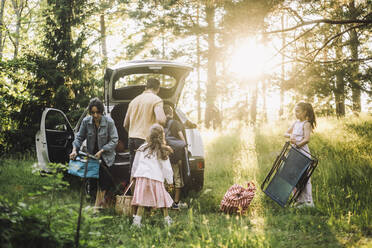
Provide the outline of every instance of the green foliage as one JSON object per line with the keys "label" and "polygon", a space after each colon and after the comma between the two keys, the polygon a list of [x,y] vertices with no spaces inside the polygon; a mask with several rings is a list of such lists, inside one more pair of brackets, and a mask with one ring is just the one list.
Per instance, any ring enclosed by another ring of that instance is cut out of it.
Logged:
{"label": "green foliage", "polygon": [[[324,127],[326,132],[316,134],[314,141],[314,150],[320,159],[326,160],[319,168],[318,185],[322,188],[329,187],[329,195],[319,194],[319,199],[322,203],[324,210],[331,212],[340,219],[347,220],[349,225],[341,224],[346,230],[351,230],[355,228],[359,228],[364,232],[370,234],[371,230],[371,201],[368,192],[372,185],[369,179],[372,174],[372,158],[370,154],[372,147],[370,140],[371,134],[371,118],[364,120],[348,120],[340,127],[336,121],[333,123],[329,122],[328,126]],[[318,147],[328,146],[326,154]]]}
{"label": "green foliage", "polygon": [[[18,160],[8,159],[6,160],[1,160],[0,172],[0,181],[4,182],[10,179],[13,183],[5,184],[1,184],[0,210],[0,241],[3,247],[72,247],[74,244],[74,239],[76,231],[76,222],[78,215],[79,203],[79,192],[67,182],[77,180],[67,180],[66,173],[66,166],[59,164],[50,164],[49,169],[50,173],[40,176],[40,172],[31,166],[31,164],[23,160]],[[113,217],[109,216],[98,216],[92,218],[93,214],[90,208],[83,209],[83,224],[81,232],[80,244],[84,247],[97,247],[97,243],[100,239],[99,231],[102,231],[103,224]]]}
{"label": "green foliage", "polygon": [[[370,30],[369,25],[362,26],[356,29],[352,29],[357,24],[350,24],[339,24],[333,25],[323,24],[296,29],[293,39],[283,33],[281,38],[289,45],[283,50],[286,57],[294,58],[295,62],[287,75],[289,79],[281,83],[284,90],[293,90],[299,99],[307,99],[311,102],[316,96],[318,108],[324,115],[336,114],[343,117],[340,105],[346,105],[346,110],[360,112],[356,105],[360,105],[360,92],[366,93],[370,96],[371,80],[371,73],[369,63],[362,60],[370,57],[371,51],[367,44],[370,40]],[[293,6],[287,5],[292,10],[288,13],[282,12],[283,16],[299,20],[305,20],[307,16],[318,16],[317,20],[323,18],[334,20],[345,20],[370,19],[371,7],[367,1],[358,2],[354,1],[338,1],[334,0],[325,2],[313,1],[287,1],[284,5],[293,2]],[[339,102],[333,103],[338,96],[340,96]],[[354,106],[347,106],[348,99]],[[340,109],[336,108],[337,103]],[[291,26],[288,21],[287,26]],[[349,32],[343,31],[349,29]]]}
{"label": "green foliage", "polygon": [[38,130],[42,112],[45,107],[54,107],[64,109],[69,108],[68,99],[64,98],[67,89],[63,81],[63,72],[56,68],[57,63],[53,60],[34,54],[27,54],[23,58],[0,63],[2,69],[3,75],[6,80],[4,84],[0,84],[0,88],[4,93],[0,98],[4,105],[3,115],[1,119],[4,125],[1,126],[3,132],[1,137],[3,146],[2,152],[21,152],[33,149],[35,133]]}
{"label": "green foliage", "polygon": [[68,247],[72,247],[72,242],[67,240],[59,240],[57,235],[54,234],[46,220],[42,217],[43,213],[40,208],[30,207],[20,201],[17,205],[8,204],[10,203],[1,198],[0,203],[1,214],[0,215],[0,241],[3,247]]}
{"label": "green foliage", "polygon": [[265,25],[264,20],[266,16],[272,12],[284,1],[282,0],[267,1],[253,0],[246,0],[242,1],[225,1],[224,6],[226,13],[224,17],[224,32],[226,36],[226,41],[230,41],[229,37],[236,39],[236,38],[243,37],[243,38],[247,36],[247,32],[255,32],[264,29]]}
{"label": "green foliage", "polygon": [[[12,173],[9,166],[6,162],[1,168],[6,172],[2,177],[10,176],[14,179],[21,178],[17,180],[16,191],[24,191],[24,187],[30,186],[35,189],[26,195],[21,194],[21,199],[11,202],[5,197],[12,192],[12,188],[8,188],[7,194],[2,194],[0,201],[0,221],[1,229],[0,236],[1,242],[4,247],[72,247],[72,241],[69,236],[59,232],[55,232],[52,222],[54,217],[59,216],[63,216],[60,211],[62,208],[55,204],[55,199],[56,193],[66,190],[68,183],[62,180],[63,176],[63,166],[56,164],[50,165],[52,174],[47,174],[47,178],[35,188],[38,182],[33,182],[19,174],[22,170],[19,167]],[[45,196],[51,201],[28,204],[21,200],[27,201],[36,199],[41,196]],[[70,232],[73,227],[70,223]]]}
{"label": "green foliage", "polygon": [[45,107],[54,107],[65,112],[72,123],[76,122],[92,96],[101,96],[102,81],[94,80],[94,73],[97,69],[86,58],[89,49],[85,42],[88,35],[83,21],[93,12],[90,4],[86,5],[84,1],[79,1],[72,6],[72,1],[49,1],[44,13],[45,25],[42,25],[44,36],[42,44],[42,51],[38,53],[34,52],[24,53],[19,59],[0,61],[0,93],[0,99],[2,115],[0,119],[1,132],[0,137],[0,155],[11,152],[23,152],[29,150],[34,150],[34,140],[35,134],[38,129],[42,112]]}
{"label": "green foliage", "polygon": [[[55,103],[54,107],[68,113],[78,110],[84,107],[91,97],[97,95],[95,85],[99,82],[93,79],[94,71],[97,70],[87,58],[89,48],[86,41],[90,34],[85,23],[87,19],[95,10],[93,4],[83,1],[76,2],[48,0],[48,4],[45,8],[44,16],[45,18],[45,24],[42,29],[45,37],[42,43],[48,58],[54,60],[53,68],[61,73],[54,82],[55,98],[54,96]],[[75,113],[71,113],[72,122],[77,121]]]}
{"label": "green foliage", "polygon": [[[1,133],[0,137],[2,146],[1,152],[7,152],[11,150],[16,151],[24,151],[30,148],[31,140],[34,139],[35,124],[40,121],[41,111],[40,104],[37,104],[39,99],[34,93],[37,93],[38,85],[34,75],[35,69],[37,65],[32,61],[30,61],[26,58],[0,62],[1,73],[1,77],[5,79],[4,81],[0,82],[0,88],[1,94],[0,99],[3,116],[0,118],[1,126]],[[46,99],[50,99],[47,95]]]}

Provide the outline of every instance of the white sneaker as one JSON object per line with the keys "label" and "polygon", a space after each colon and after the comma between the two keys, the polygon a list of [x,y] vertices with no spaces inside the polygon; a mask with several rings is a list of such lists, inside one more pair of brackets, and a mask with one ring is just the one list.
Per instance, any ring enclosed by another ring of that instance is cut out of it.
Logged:
{"label": "white sneaker", "polygon": [[314,207],[314,203],[312,202],[302,202],[295,206],[297,208],[301,208],[310,207],[310,208]]}
{"label": "white sneaker", "polygon": [[132,227],[141,228],[142,226],[141,221],[142,217],[140,216],[135,215],[134,214],[133,219]]}
{"label": "white sneaker", "polygon": [[184,209],[188,208],[188,204],[184,202],[179,202],[178,205],[180,209]]}
{"label": "white sneaker", "polygon": [[171,226],[173,222],[172,218],[170,216],[166,216],[165,218],[164,216],[164,221],[167,226]]}
{"label": "white sneaker", "polygon": [[188,208],[188,207],[187,203],[182,202],[176,203],[174,201],[171,207],[172,210],[177,210],[184,209]]}

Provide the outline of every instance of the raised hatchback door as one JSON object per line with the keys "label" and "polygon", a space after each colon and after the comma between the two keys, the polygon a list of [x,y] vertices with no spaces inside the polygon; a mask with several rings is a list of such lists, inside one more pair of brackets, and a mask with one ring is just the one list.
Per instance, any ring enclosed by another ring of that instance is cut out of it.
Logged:
{"label": "raised hatchback door", "polygon": [[123,102],[129,102],[144,91],[148,78],[154,78],[160,80],[160,92],[157,94],[165,101],[176,105],[181,94],[187,76],[192,69],[192,67],[184,64],[170,61],[148,60],[143,60],[141,61],[130,61],[113,69],[106,69],[105,78],[105,98],[106,104],[108,103],[117,104]]}
{"label": "raised hatchback door", "polygon": [[40,125],[40,129],[36,135],[36,146],[38,162],[38,167],[44,170],[47,170],[47,163],[67,163],[69,160],[69,154],[72,150],[72,143],[74,139],[74,134],[70,124],[65,114],[61,111],[57,109],[50,108],[46,108],[43,112]]}

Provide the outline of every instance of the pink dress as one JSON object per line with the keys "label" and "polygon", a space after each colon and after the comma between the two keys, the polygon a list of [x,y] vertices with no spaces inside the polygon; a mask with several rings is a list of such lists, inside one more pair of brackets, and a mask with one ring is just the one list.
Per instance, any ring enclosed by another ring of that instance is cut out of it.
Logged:
{"label": "pink dress", "polygon": [[144,177],[140,177],[136,179],[135,188],[132,201],[132,205],[151,207],[158,208],[168,208],[172,206],[173,200],[169,194],[164,187],[164,183],[156,180],[150,179]]}
{"label": "pink dress", "polygon": [[132,205],[149,207],[160,208],[168,208],[172,206],[173,200],[169,194],[166,190],[164,186],[164,179],[170,184],[174,183],[173,182],[173,173],[169,159],[165,160],[157,159],[156,153],[151,156],[147,156],[149,149],[142,151],[141,147],[137,150],[133,164],[131,173],[132,177],[136,179],[135,187],[132,201]]}

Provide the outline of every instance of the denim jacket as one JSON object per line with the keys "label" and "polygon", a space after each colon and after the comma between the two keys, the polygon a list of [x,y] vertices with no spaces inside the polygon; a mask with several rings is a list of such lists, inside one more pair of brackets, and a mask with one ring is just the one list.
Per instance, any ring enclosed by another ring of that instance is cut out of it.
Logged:
{"label": "denim jacket", "polygon": [[[111,118],[106,116],[102,116],[99,128],[98,129],[98,150],[103,149],[102,158],[108,166],[113,165],[115,158],[115,149],[118,142],[118,134],[114,122]],[[89,153],[94,155],[94,149],[96,134],[96,130],[94,126],[93,118],[92,116],[88,116],[83,119],[78,132],[72,145],[79,151],[82,144],[85,139],[87,144],[87,149]]]}

